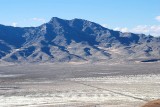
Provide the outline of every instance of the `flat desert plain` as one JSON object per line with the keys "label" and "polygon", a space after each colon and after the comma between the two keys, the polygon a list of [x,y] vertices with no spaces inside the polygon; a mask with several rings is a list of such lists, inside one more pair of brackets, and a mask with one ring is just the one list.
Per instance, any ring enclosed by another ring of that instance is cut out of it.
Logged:
{"label": "flat desert plain", "polygon": [[73,63],[69,64],[52,64],[48,63],[40,64],[28,64],[0,65],[0,107],[140,107],[149,101],[159,99],[160,97],[160,65],[159,61],[154,63],[139,63],[117,64],[106,64],[102,63],[90,64],[77,64]]}

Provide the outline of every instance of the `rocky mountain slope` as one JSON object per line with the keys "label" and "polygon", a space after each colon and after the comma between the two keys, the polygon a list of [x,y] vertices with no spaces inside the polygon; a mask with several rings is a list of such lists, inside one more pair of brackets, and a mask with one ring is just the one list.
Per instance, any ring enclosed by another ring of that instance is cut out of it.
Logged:
{"label": "rocky mountain slope", "polygon": [[105,28],[98,24],[85,20],[80,19],[66,20],[60,19],[54,16],[49,22],[37,27],[27,27],[23,28],[15,27],[0,25],[0,60],[10,62],[81,62],[88,61],[86,62],[105,61],[103,62],[112,61],[123,61],[132,60],[137,61],[135,60],[150,59],[160,59],[160,37],[147,36],[143,34],[124,33],[117,31],[112,30]]}

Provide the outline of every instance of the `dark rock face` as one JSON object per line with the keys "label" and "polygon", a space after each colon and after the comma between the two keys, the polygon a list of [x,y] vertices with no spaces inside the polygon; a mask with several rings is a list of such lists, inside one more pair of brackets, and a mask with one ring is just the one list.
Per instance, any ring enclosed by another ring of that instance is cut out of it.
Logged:
{"label": "dark rock face", "polygon": [[117,31],[115,31],[105,28],[98,24],[85,20],[80,19],[66,20],[61,19],[54,17],[48,22],[38,27],[30,27],[22,28],[7,26],[0,25],[0,57],[1,61],[18,62],[54,62],[85,61],[111,61],[109,60],[115,61],[128,60],[146,58],[160,58],[160,38],[153,37],[151,36],[147,36],[143,34],[124,33]]}

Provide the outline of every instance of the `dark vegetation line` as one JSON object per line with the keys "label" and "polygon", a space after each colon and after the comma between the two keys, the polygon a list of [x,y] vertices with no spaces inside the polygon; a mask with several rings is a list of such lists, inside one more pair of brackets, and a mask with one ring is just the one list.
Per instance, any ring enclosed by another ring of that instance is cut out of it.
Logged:
{"label": "dark vegetation line", "polygon": [[102,90],[110,92],[116,94],[121,95],[127,97],[133,98],[134,99],[143,101],[148,102],[148,100],[138,97],[130,95],[129,95],[122,93],[110,90],[103,88],[98,87],[87,84],[75,81],[70,81],[72,82],[83,85],[90,87],[95,88],[99,90]]}

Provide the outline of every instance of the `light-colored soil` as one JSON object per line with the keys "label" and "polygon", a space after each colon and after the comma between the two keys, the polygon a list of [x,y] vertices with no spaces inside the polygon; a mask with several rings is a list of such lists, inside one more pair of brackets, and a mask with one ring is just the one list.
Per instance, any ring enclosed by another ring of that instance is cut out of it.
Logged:
{"label": "light-colored soil", "polygon": [[160,79],[160,75],[159,71],[160,67],[155,64],[142,65],[138,64],[134,65],[89,65],[83,64],[85,65],[55,65],[49,64],[45,65],[29,65],[7,66],[1,66],[0,71],[0,107],[61,107],[139,107],[146,103],[147,101],[160,98]]}

